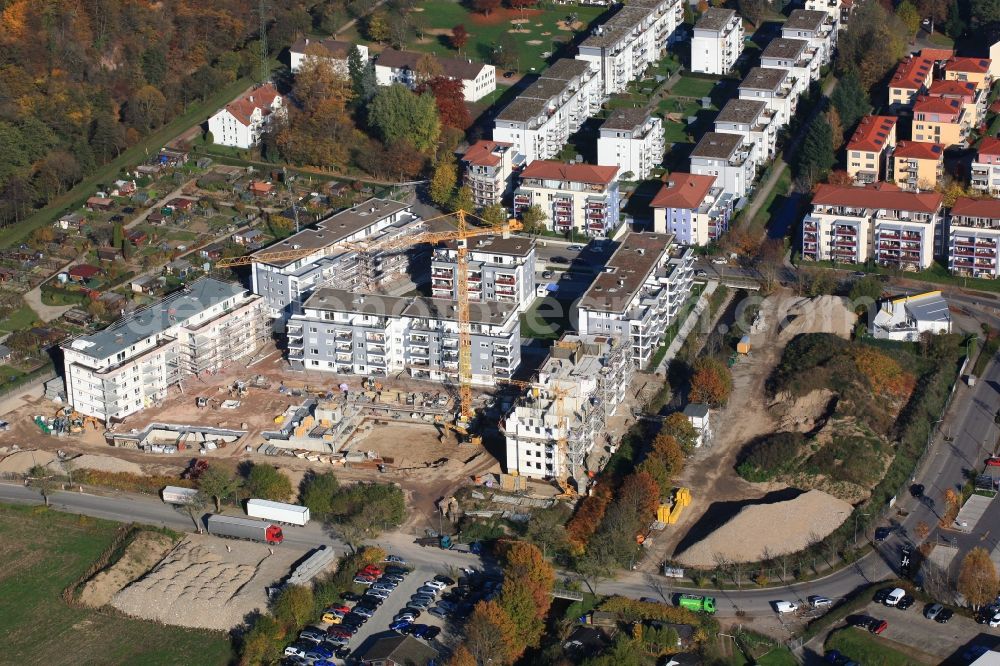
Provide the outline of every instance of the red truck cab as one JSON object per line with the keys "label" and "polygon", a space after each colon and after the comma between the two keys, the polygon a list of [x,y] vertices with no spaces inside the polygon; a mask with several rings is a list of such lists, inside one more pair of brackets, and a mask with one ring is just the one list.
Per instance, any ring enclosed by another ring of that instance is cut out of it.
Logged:
{"label": "red truck cab", "polygon": [[283,534],[281,528],[275,525],[270,525],[266,528],[265,535],[267,543],[273,545],[279,545],[283,540]]}

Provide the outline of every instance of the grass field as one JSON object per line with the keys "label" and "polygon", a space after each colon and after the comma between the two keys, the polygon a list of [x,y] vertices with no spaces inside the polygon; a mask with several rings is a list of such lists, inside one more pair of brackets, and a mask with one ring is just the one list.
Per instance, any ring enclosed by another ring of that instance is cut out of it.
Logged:
{"label": "grass field", "polygon": [[701,98],[702,97],[709,96],[716,83],[714,80],[682,76],[678,82],[671,88],[671,94],[678,96]]}
{"label": "grass field", "polygon": [[125,618],[108,612],[70,607],[61,598],[62,591],[84,573],[111,542],[119,524],[42,509],[0,505],[0,634],[3,638],[3,664],[130,664],[134,665],[227,664],[233,657],[229,641],[224,634],[165,626],[150,622]]}
{"label": "grass field", "polygon": [[836,649],[853,660],[866,665],[879,666],[906,666],[913,662],[908,656],[886,645],[883,640],[868,633],[852,627],[847,627],[831,633],[824,645],[827,651]]}
{"label": "grass field", "polygon": [[[422,37],[411,36],[404,48],[452,57],[464,57],[479,61],[488,62],[495,46],[504,34],[511,34],[518,43],[518,69],[522,72],[541,71],[546,66],[542,53],[555,51],[554,42],[566,42],[572,39],[575,32],[558,28],[557,23],[573,13],[585,27],[606,10],[602,7],[578,6],[527,10],[523,12],[504,8],[496,10],[487,16],[470,11],[467,7],[453,0],[425,0],[417,4],[422,11],[412,13],[412,21],[424,27],[426,34]],[[451,27],[463,24],[469,33],[469,41],[460,53],[449,46],[446,34],[431,33],[450,33]],[[339,34],[338,40],[365,42],[356,27]],[[508,32],[516,27],[514,21],[527,20],[517,32]]]}
{"label": "grass field", "polygon": [[38,321],[37,315],[28,305],[24,305],[14,311],[0,322],[0,329],[7,331],[13,331],[26,329]]}

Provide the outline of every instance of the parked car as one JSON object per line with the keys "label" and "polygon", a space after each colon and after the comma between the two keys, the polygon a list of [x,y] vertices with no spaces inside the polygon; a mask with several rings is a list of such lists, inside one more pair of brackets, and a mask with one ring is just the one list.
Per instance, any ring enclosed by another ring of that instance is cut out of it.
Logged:
{"label": "parked car", "polygon": [[886,597],[883,603],[887,606],[892,607],[896,606],[906,593],[904,589],[900,588],[894,588]]}
{"label": "parked car", "polygon": [[342,647],[335,651],[335,657],[341,659],[345,659],[350,656],[351,652],[350,648],[346,647]]}
{"label": "parked car", "polygon": [[350,638],[346,637],[337,636],[335,637],[331,637],[325,640],[321,645],[330,650],[333,654],[335,656],[338,651],[345,647],[350,640]]}
{"label": "parked car", "polygon": [[427,611],[432,615],[444,619],[449,615],[449,611],[444,608],[439,606],[435,606]]}
{"label": "parked car", "polygon": [[399,620],[401,621],[396,621],[390,624],[389,629],[393,631],[402,631],[412,625],[412,621],[406,620]]}
{"label": "parked car", "polygon": [[376,607],[380,606],[390,595],[390,593],[384,590],[371,590],[366,592],[365,599],[366,602]]}
{"label": "parked car", "polygon": [[436,626],[430,626],[423,637],[423,638],[427,640],[431,640],[437,637],[441,633],[442,629]]}
{"label": "parked car", "polygon": [[385,567],[385,573],[388,573],[396,575],[405,576],[409,574],[410,570],[404,567],[400,566],[393,565]]}
{"label": "parked car", "polygon": [[515,71],[507,71],[503,73],[503,78],[507,79],[511,78],[515,75]]}
{"label": "parked car", "polygon": [[560,256],[554,256],[549,259],[550,263],[565,264],[570,263],[568,259],[564,257]]}
{"label": "parked car", "polygon": [[311,627],[307,627],[300,632],[299,639],[312,642],[313,643],[320,643],[325,637],[326,639],[327,632],[317,628]]}
{"label": "parked car", "polygon": [[385,557],[384,562],[388,563],[406,564],[406,560],[399,556],[390,554]]}
{"label": "parked car", "polygon": [[432,600],[418,599],[414,599],[409,602],[407,608],[414,608],[423,611],[428,609],[432,603]]}
{"label": "parked car", "polygon": [[373,576],[365,576],[357,575],[353,580],[354,584],[365,585],[369,585],[373,584],[377,579]]}
{"label": "parked car", "polygon": [[361,595],[351,592],[346,592],[341,595],[342,600],[350,602],[356,602],[361,600]]}
{"label": "parked car", "polygon": [[931,620],[935,620],[939,613],[945,609],[941,604],[933,603],[935,604],[931,604],[925,608],[924,613],[925,618]]}
{"label": "parked car", "polygon": [[424,587],[429,587],[433,588],[437,590],[442,590],[448,586],[439,580],[435,579],[431,579],[433,580],[425,581],[423,584]]}
{"label": "parked car", "polygon": [[456,585],[456,581],[453,579],[445,575],[436,575],[433,580],[444,585],[444,586],[448,587]]}
{"label": "parked car", "polygon": [[584,249],[584,246],[576,244],[567,247],[566,250],[574,252],[578,252]]}
{"label": "parked car", "polygon": [[893,590],[893,588],[883,588],[878,590],[873,597],[873,600],[875,603],[884,604],[889,595]]}
{"label": "parked car", "polygon": [[380,579],[380,580],[371,585],[369,592],[374,591],[383,591],[390,592],[394,590],[397,586],[394,582]]}
{"label": "parked car", "polygon": [[707,271],[706,271],[702,269],[696,269],[693,274],[697,277],[707,277]]}
{"label": "parked car", "polygon": [[944,624],[950,621],[954,614],[952,610],[948,608],[943,608],[936,616],[934,620],[939,623]]}
{"label": "parked car", "polygon": [[324,659],[329,659],[333,657],[333,650],[318,644],[310,650],[305,655],[307,659],[317,660]]}
{"label": "parked car", "polygon": [[900,610],[907,610],[914,605],[915,599],[912,595],[906,594],[900,600],[895,607]]}
{"label": "parked car", "polygon": [[308,643],[297,642],[285,647],[283,654],[287,657],[298,657],[305,658],[307,651],[312,648],[312,645]]}
{"label": "parked car", "polygon": [[793,612],[795,612],[798,608],[797,604],[786,601],[780,600],[774,602],[773,605],[777,613],[782,614]]}
{"label": "parked car", "polygon": [[371,618],[374,614],[374,609],[364,606],[359,605],[353,609],[353,612],[366,618]]}
{"label": "parked car", "polygon": [[411,610],[407,611],[402,611],[392,618],[394,622],[399,621],[406,621],[413,622],[420,614],[420,612],[416,610]]}
{"label": "parked car", "polygon": [[913,484],[910,488],[910,492],[913,497],[918,499],[924,497],[925,486],[922,484]]}
{"label": "parked car", "polygon": [[370,575],[376,577],[382,575],[383,571],[382,569],[374,565],[368,565],[359,572],[359,575]]}
{"label": "parked car", "polygon": [[887,628],[888,624],[886,621],[873,618],[868,626],[868,630],[872,633],[878,635],[882,634]]}
{"label": "parked car", "polygon": [[877,542],[881,542],[888,538],[891,534],[891,530],[887,527],[879,527],[875,529],[874,536],[874,540]]}

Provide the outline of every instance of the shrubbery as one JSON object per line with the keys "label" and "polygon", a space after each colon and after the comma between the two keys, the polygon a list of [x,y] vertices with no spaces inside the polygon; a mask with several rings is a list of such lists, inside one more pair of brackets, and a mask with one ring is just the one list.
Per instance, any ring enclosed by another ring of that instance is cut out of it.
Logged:
{"label": "shrubbery", "polygon": [[805,434],[794,432],[779,432],[758,438],[747,446],[737,467],[738,473],[745,479],[755,482],[767,481],[775,477],[793,470],[806,441]]}

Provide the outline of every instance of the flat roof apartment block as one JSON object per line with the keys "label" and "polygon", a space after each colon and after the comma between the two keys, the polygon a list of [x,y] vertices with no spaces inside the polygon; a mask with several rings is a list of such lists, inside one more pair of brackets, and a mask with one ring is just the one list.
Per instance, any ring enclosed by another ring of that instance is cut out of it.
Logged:
{"label": "flat roof apartment block", "polygon": [[644,179],[648,178],[654,169],[662,163],[665,147],[662,119],[657,116],[652,116],[647,109],[632,109],[626,108],[613,111],[601,126],[597,143],[598,164],[618,166],[620,174],[632,173],[631,180]]}
{"label": "flat roof apartment block", "polygon": [[[529,308],[535,297],[535,281],[536,249],[534,240],[522,236],[504,237],[477,237],[468,241],[467,252],[468,275],[467,279],[470,301],[492,300],[514,305],[518,311],[523,312]],[[456,278],[458,249],[454,241],[441,244],[433,249],[431,265],[431,287],[433,297],[452,299],[457,298]]]}
{"label": "flat roof apartment block", "polygon": [[691,43],[691,72],[719,75],[725,74],[732,70],[743,51],[743,35],[742,18],[733,10],[713,7],[706,10],[694,27]]}

